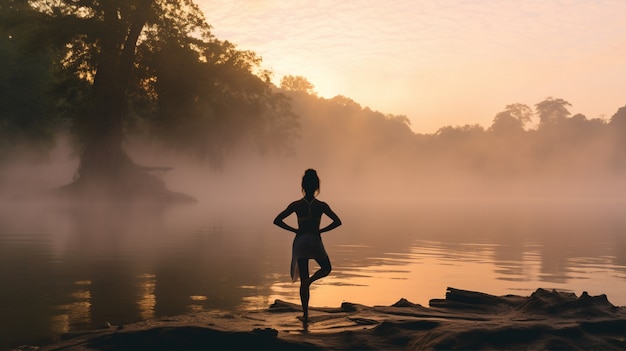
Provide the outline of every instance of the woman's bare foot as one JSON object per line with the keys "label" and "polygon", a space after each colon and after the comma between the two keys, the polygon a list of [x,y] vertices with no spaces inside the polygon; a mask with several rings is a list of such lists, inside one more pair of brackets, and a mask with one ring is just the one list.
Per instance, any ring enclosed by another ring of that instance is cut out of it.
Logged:
{"label": "woman's bare foot", "polygon": [[301,321],[303,326],[303,330],[304,332],[308,332],[308,317],[305,313],[303,316],[298,316],[297,319]]}

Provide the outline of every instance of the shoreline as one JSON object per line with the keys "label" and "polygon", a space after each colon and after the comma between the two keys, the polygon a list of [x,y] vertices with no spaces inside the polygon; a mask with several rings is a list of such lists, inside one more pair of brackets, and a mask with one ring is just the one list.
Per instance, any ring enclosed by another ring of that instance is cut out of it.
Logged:
{"label": "shoreline", "polygon": [[155,350],[249,349],[324,349],[328,350],[367,349],[371,350],[406,349],[434,350],[449,349],[477,350],[514,349],[535,350],[554,349],[592,350],[626,350],[626,307],[613,306],[605,295],[591,296],[585,293],[580,295],[552,290],[538,289],[527,297],[515,295],[498,296],[448,287],[445,299],[431,299],[428,308],[402,298],[392,306],[368,306],[346,302],[337,307],[310,307],[308,331],[303,330],[302,322],[298,318],[302,313],[299,305],[278,300],[266,309],[239,313],[207,312],[161,318],[120,326],[68,333],[58,342],[38,348],[34,346],[22,346],[13,350],[65,350],[69,351],[110,350],[135,350],[141,348]]}

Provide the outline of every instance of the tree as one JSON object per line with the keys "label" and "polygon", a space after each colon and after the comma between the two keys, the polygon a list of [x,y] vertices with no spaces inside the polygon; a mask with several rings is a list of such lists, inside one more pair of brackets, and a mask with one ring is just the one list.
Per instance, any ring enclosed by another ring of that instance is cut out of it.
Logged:
{"label": "tree", "polygon": [[297,76],[287,75],[282,78],[280,84],[280,88],[286,91],[301,92],[311,95],[316,95],[313,84],[308,81],[305,77],[301,76]]}
{"label": "tree", "polygon": [[498,113],[494,118],[492,125],[489,129],[489,131],[499,134],[504,134],[506,135],[514,133],[519,133],[524,131],[524,126],[531,121],[532,111],[527,105],[518,103],[507,105],[504,111]]}
{"label": "tree", "polygon": [[565,125],[570,134],[575,134],[579,136],[586,136],[590,138],[597,132],[604,129],[607,123],[603,119],[599,118],[588,119],[586,116],[580,113],[578,113],[567,119]]}
{"label": "tree", "polygon": [[452,127],[454,126],[447,126],[439,128],[435,134],[439,139],[452,142],[465,141],[469,139],[480,137],[485,133],[484,128],[477,124],[465,124],[467,125]]}
{"label": "tree", "polygon": [[358,103],[351,99],[342,95],[338,95],[330,99],[330,101],[337,104],[338,105],[342,106],[356,110],[360,110],[363,108]]}
{"label": "tree", "polygon": [[33,52],[29,47],[25,35],[20,35],[30,29],[26,26],[22,26],[11,32],[10,27],[18,27],[11,20],[14,14],[18,13],[24,18],[35,18],[37,13],[25,4],[20,3],[16,4],[9,3],[0,5],[0,139],[0,160],[10,158],[17,145],[26,144],[36,150],[33,156],[40,156],[44,154],[43,150],[50,148],[55,140],[53,136],[55,120],[50,111],[53,105],[53,101],[47,97],[48,90],[52,77],[54,52],[49,51]]}
{"label": "tree", "polygon": [[609,124],[611,128],[611,137],[614,151],[612,156],[613,162],[613,168],[623,171],[626,167],[626,105],[619,108],[611,118]]}
{"label": "tree", "polygon": [[614,128],[618,128],[622,131],[626,132],[626,106],[623,106],[618,109],[614,115],[610,118],[610,122],[609,122]]}
{"label": "tree", "polygon": [[543,128],[556,125],[564,121],[570,114],[566,106],[571,106],[570,103],[562,99],[555,99],[551,97],[547,97],[544,101],[540,102],[535,105],[536,112],[540,120],[539,128]]}
{"label": "tree", "polygon": [[145,75],[159,77],[150,93],[158,97],[158,112],[155,116],[152,133],[158,136],[168,147],[195,154],[217,166],[222,165],[224,156],[240,142],[245,139],[253,144],[260,153],[289,151],[291,142],[297,135],[299,125],[296,115],[292,112],[290,101],[285,95],[275,92],[268,74],[258,76],[250,73],[250,69],[261,61],[252,52],[236,50],[234,44],[227,42],[215,42],[204,50],[205,62],[199,61],[192,52],[177,45],[166,45],[152,55],[154,59],[152,67],[153,72]]}
{"label": "tree", "polygon": [[8,157],[15,145],[21,143],[26,143],[37,146],[37,149],[47,148],[52,145],[53,137],[52,119],[48,112],[50,108],[51,101],[45,98],[47,86],[50,78],[50,61],[48,56],[44,54],[25,57],[21,54],[18,39],[6,36],[0,36],[0,85],[0,145],[0,159]]}
{"label": "tree", "polygon": [[[34,1],[12,0],[8,6],[21,9],[28,7],[39,15],[39,21],[33,24],[30,36],[33,46],[62,50],[57,83],[52,91],[59,93],[60,107],[70,115],[81,158],[77,180],[69,189],[81,191],[94,185],[110,193],[111,188],[121,194],[144,194],[152,192],[168,195],[161,184],[130,160],[123,149],[124,139],[135,126],[144,125],[149,133],[177,146],[186,145],[211,162],[218,163],[231,146],[243,137],[253,138],[260,150],[287,145],[297,127],[296,115],[292,112],[287,98],[273,92],[268,72],[258,69],[261,61],[253,52],[239,50],[231,43],[214,39],[200,9],[190,0],[84,0]],[[14,10],[13,23],[24,24],[28,19]],[[73,95],[74,101],[67,100],[69,86],[83,93]],[[278,136],[282,137],[281,142],[267,143]]]}

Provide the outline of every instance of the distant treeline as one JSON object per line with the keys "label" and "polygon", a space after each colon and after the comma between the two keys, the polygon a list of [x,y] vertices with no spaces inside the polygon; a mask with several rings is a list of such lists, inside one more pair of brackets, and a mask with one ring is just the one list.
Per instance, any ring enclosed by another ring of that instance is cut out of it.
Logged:
{"label": "distant treeline", "polygon": [[[626,106],[618,109],[609,120],[589,119],[581,114],[571,115],[568,101],[549,97],[531,107],[518,103],[509,105],[494,117],[492,125],[486,129],[477,124],[460,126],[444,126],[431,135],[412,132],[408,117],[385,114],[361,106],[349,98],[342,96],[326,99],[316,96],[311,86],[305,90],[298,88],[307,84],[300,83],[292,87],[290,81],[307,80],[302,77],[290,77],[283,86],[292,100],[292,106],[302,119],[302,137],[298,152],[299,157],[316,159],[325,154],[331,168],[340,168],[353,175],[353,180],[368,179],[364,184],[387,183],[387,194],[413,193],[430,195],[469,196],[484,194],[515,196],[574,196],[620,197],[626,195],[622,180],[626,173]],[[527,127],[536,120],[534,127]]]}

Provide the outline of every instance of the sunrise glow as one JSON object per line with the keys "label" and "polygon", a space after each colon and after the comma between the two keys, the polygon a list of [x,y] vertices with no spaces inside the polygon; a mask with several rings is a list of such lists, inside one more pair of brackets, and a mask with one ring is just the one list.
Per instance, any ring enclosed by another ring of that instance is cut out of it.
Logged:
{"label": "sunrise glow", "polygon": [[361,104],[382,112],[409,116],[415,131],[431,133],[446,125],[480,124],[488,128],[496,114],[508,104],[519,102],[532,105],[551,95],[571,102],[573,113],[582,113],[589,118],[610,117],[624,102],[626,87],[626,25],[621,15],[626,11],[626,1],[528,1],[520,2],[486,1],[451,2],[437,1],[318,1],[310,3],[274,1],[238,1],[204,0],[199,3],[218,38],[230,40],[245,49],[253,50],[263,57],[265,67],[273,70],[277,82],[284,75],[300,75],[310,79],[321,97],[347,96]]}

